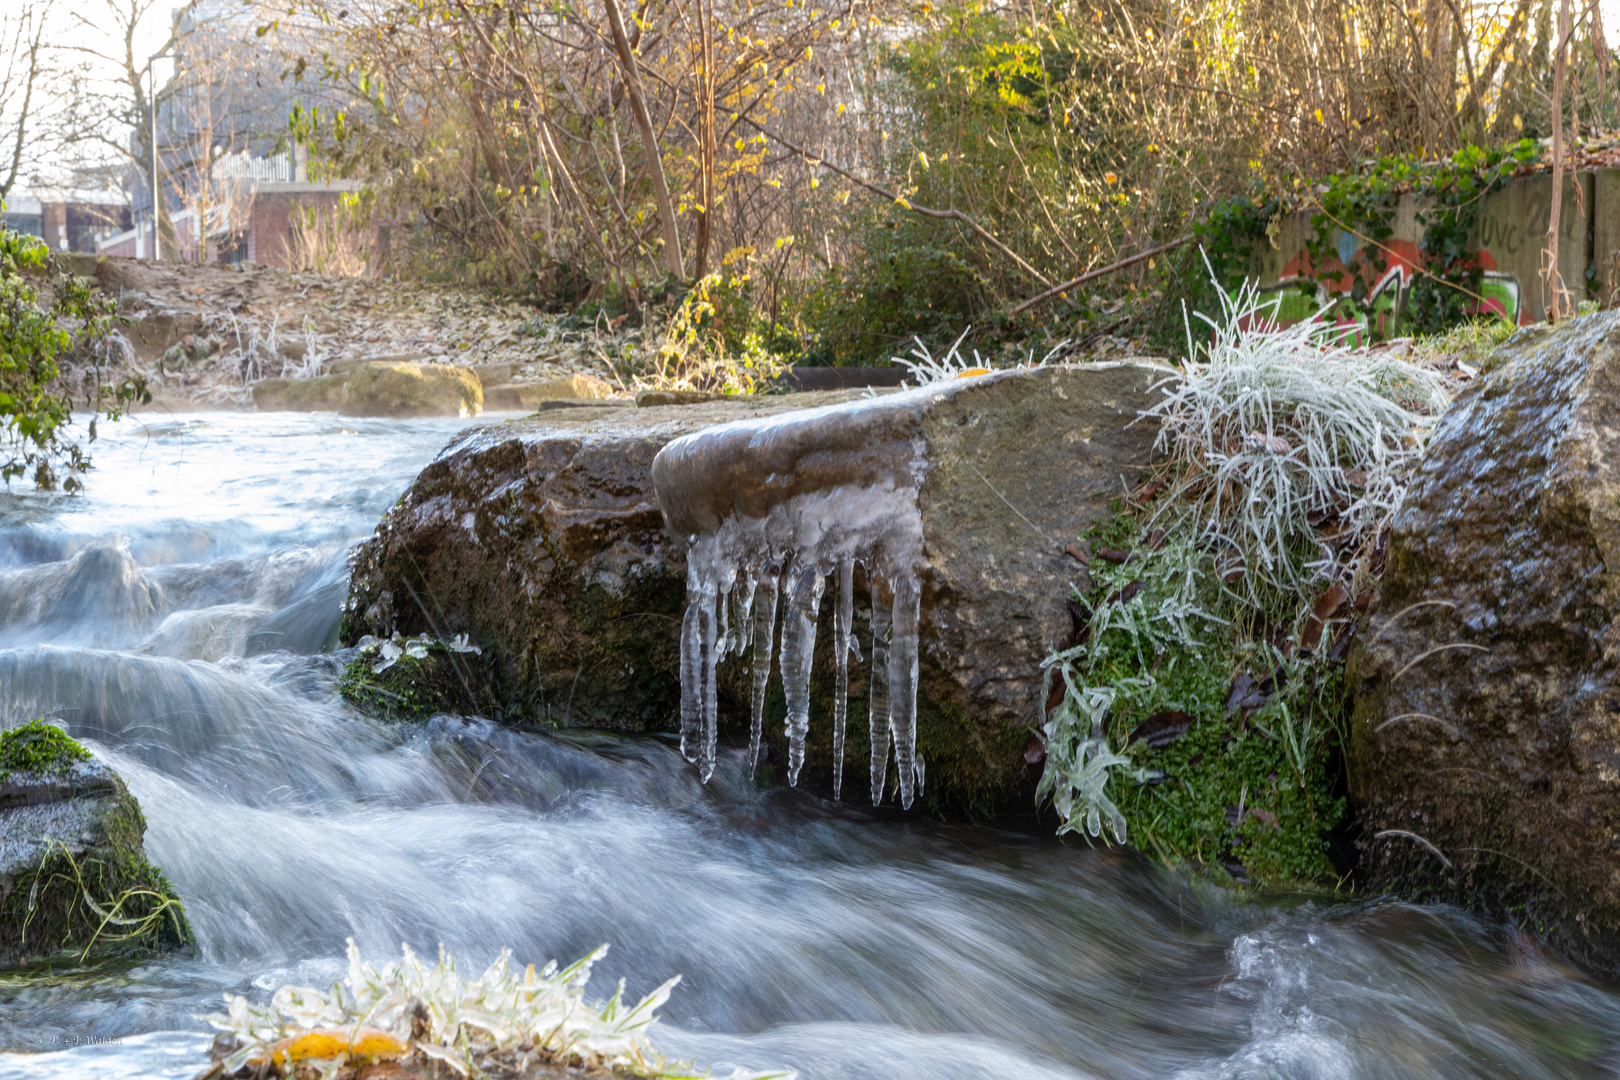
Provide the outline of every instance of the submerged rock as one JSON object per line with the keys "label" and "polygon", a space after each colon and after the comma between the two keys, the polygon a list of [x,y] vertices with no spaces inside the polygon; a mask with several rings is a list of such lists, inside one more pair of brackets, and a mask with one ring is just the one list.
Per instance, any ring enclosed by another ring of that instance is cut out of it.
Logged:
{"label": "submerged rock", "polygon": [[1573,319],[1554,330],[1521,331],[1492,358],[1492,371],[1461,395],[1440,423],[1418,475],[1392,527],[1381,601],[1352,657],[1351,794],[1359,806],[1368,883],[1419,898],[1468,903],[1521,921],[1585,962],[1610,972],[1620,971],[1620,627],[1620,443],[1620,312]]}
{"label": "submerged rock", "polygon": [[[839,452],[870,437],[923,462],[914,504],[921,534],[916,750],[926,763],[925,803],[940,813],[984,814],[1035,782],[1021,752],[1040,715],[1040,661],[1070,632],[1069,585],[1090,586],[1084,569],[1063,553],[1064,544],[1110,512],[1110,501],[1135,482],[1151,458],[1152,426],[1132,425],[1166,371],[1146,365],[1122,363],[1008,372],[878,398],[879,430],[852,425],[846,408],[784,416],[795,406],[862,401],[860,392],[628,410],[570,410],[475,432],[443,452],[356,553],[343,637],[468,633],[489,658],[494,689],[485,711],[564,724],[655,731],[676,730],[680,721],[679,660],[687,597],[687,535],[672,537],[653,495],[652,459],[668,442],[725,421],[775,418],[796,434],[770,466],[728,449],[741,487],[813,488]],[[849,633],[865,652],[872,641],[872,581],[864,571],[851,572],[849,622],[834,626],[838,602],[799,613],[817,622],[808,688],[806,741],[800,782],[822,792],[833,787],[834,644]],[[715,682],[717,730],[735,745],[747,745],[755,674],[748,660],[719,664]],[[848,666],[846,758],[870,760],[870,666],[858,660]],[[774,683],[761,703],[773,758],[789,765],[788,703]],[[711,516],[725,515],[730,488],[712,485]]]}
{"label": "submerged rock", "polygon": [[172,886],[144,857],[145,821],[136,802],[115,773],[64,732],[39,720],[0,733],[0,964],[9,965],[70,953],[139,954],[177,947],[189,936],[185,918]]}

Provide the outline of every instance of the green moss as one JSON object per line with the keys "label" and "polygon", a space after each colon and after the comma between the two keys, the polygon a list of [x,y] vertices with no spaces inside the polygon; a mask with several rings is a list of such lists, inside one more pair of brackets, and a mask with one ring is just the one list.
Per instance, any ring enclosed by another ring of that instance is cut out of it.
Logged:
{"label": "green moss", "polygon": [[365,714],[389,721],[425,719],[439,713],[480,714],[492,710],[494,701],[484,664],[477,653],[451,653],[442,643],[428,642],[426,656],[401,655],[381,672],[376,671],[381,659],[379,644],[359,650],[338,679],[337,687],[343,699]]}
{"label": "green moss", "polygon": [[161,872],[143,857],[123,858],[107,849],[97,849],[75,859],[65,848],[55,848],[32,871],[19,875],[0,901],[0,956],[28,963],[77,954],[78,958],[137,957],[178,947],[191,940],[191,930],[175,888]]}
{"label": "green moss", "polygon": [[[1343,752],[1348,700],[1341,664],[1275,647],[1272,640],[1292,638],[1299,624],[1298,598],[1279,592],[1258,609],[1237,607],[1206,564],[1192,567],[1209,584],[1200,592],[1199,606],[1221,618],[1202,622],[1196,642],[1176,642],[1174,634],[1114,628],[1091,647],[1101,660],[1084,674],[1086,684],[1107,687],[1114,695],[1103,729],[1109,747],[1127,760],[1113,769],[1105,791],[1123,816],[1129,843],[1168,865],[1234,872],[1260,884],[1291,885],[1332,882],[1338,877],[1328,857],[1327,835],[1344,819]],[[1082,600],[1095,611],[1106,598],[1137,582],[1146,625],[1153,627],[1166,593],[1161,583],[1188,571],[1187,565],[1153,566],[1152,562],[1205,561],[1208,555],[1191,546],[1178,552],[1170,543],[1150,557],[1146,535],[1151,515],[1120,503],[1114,516],[1087,536],[1094,552],[1107,548],[1138,553],[1124,566],[1094,560],[1095,587]],[[1187,731],[1158,748],[1127,740],[1150,717],[1167,712],[1187,713]],[[1264,705],[1251,711],[1226,708],[1234,679],[1242,673],[1259,683],[1271,680]]]}
{"label": "green moss", "polygon": [[1235,671],[1260,660],[1269,669],[1276,660],[1269,650],[1254,650],[1247,659],[1231,652],[1195,657],[1184,655],[1160,658],[1150,691],[1121,703],[1110,723],[1111,744],[1121,747],[1135,726],[1159,711],[1178,710],[1192,715],[1187,734],[1157,750],[1137,742],[1124,752],[1160,782],[1139,784],[1121,777],[1116,800],[1129,825],[1129,838],[1136,847],[1171,864],[1240,865],[1252,880],[1277,884],[1318,882],[1334,878],[1324,838],[1344,817],[1345,800],[1333,794],[1340,772],[1343,681],[1335,676],[1279,693],[1246,720],[1223,707]]}
{"label": "green moss", "polygon": [[0,784],[8,779],[12,772],[43,774],[66,774],[75,762],[91,760],[91,753],[60,729],[39,718],[26,724],[0,732]]}

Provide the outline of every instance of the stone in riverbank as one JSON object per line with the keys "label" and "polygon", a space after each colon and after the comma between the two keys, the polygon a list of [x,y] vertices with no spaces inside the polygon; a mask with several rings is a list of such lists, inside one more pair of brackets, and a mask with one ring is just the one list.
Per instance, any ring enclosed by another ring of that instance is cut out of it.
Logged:
{"label": "stone in riverbank", "polygon": [[340,411],[343,415],[372,417],[479,416],[483,409],[483,392],[477,377],[465,368],[439,364],[373,362],[362,365],[348,379]]}
{"label": "stone in riverbank", "polygon": [[344,373],[304,379],[267,379],[253,386],[253,401],[259,411],[337,411],[343,415],[372,417],[477,416],[483,411],[484,395],[477,376],[468,369],[448,365],[406,362],[367,362]]}
{"label": "stone in riverbank", "polygon": [[0,733],[0,964],[8,965],[93,949],[97,953],[143,953],[179,946],[188,934],[184,916],[171,885],[145,858],[142,841],[146,824],[138,806],[117,774],[56,727],[37,721]]}
{"label": "stone in riverbank", "polygon": [[1462,395],[1442,420],[1392,530],[1381,601],[1352,657],[1351,794],[1359,806],[1367,882],[1409,896],[1482,906],[1527,924],[1585,963],[1620,972],[1620,620],[1620,338],[1620,313],[1602,313],[1546,330],[1521,331],[1491,358],[1491,372]]}
{"label": "stone in riverbank", "polygon": [[[667,534],[650,486],[651,459],[671,439],[718,423],[861,397],[846,392],[641,409],[575,409],[474,432],[442,453],[356,553],[343,637],[351,643],[364,634],[468,634],[489,656],[497,688],[484,710],[556,723],[636,730],[675,730],[679,717],[678,654],[686,584],[684,547]],[[1035,782],[1021,752],[1039,718],[1040,660],[1072,629],[1065,605],[1071,581],[1088,586],[1084,568],[1062,553],[1064,544],[1109,513],[1109,504],[1149,463],[1155,430],[1133,422],[1166,370],[1134,363],[1011,372],[919,390],[914,423],[931,467],[920,494],[926,557],[918,748],[928,765],[924,801],[939,813],[983,813]],[[822,608],[805,785],[830,787],[831,603]],[[724,730],[747,744],[747,661],[722,664],[720,705]],[[866,666],[851,668],[848,760],[866,755]],[[766,711],[774,754],[786,761],[779,688]],[[857,597],[856,634],[869,642],[865,595]]]}

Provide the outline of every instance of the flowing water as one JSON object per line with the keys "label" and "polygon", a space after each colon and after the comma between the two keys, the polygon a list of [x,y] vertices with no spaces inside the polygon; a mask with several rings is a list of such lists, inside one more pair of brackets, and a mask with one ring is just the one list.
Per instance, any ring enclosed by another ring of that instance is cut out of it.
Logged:
{"label": "flowing water", "polygon": [[332,688],[345,654],[331,651],[345,580],[345,553],[461,424],[454,421],[371,421],[288,415],[217,415],[104,428],[88,493],[75,499],[13,492],[0,507],[0,724],[49,714],[106,756],[140,800],[148,820],[147,853],[177,883],[199,940],[188,957],[51,975],[0,972],[0,1077],[192,1077],[204,1061],[208,1036],[193,1014],[217,1010],[221,991],[263,995],[282,982],[329,985],[350,936],[373,961],[444,945],[480,967],[505,944],[520,961],[572,960],[605,940],[613,946],[591,986],[605,996],[621,975],[638,995],[677,971],[685,975],[653,1035],[660,1049],[713,1066],[794,1066],[806,1080],[935,1078],[1596,1077],[1620,1073],[1620,996],[1566,968],[1529,939],[1453,911],[1380,902],[1254,901],[1187,884],[1139,860],[1040,837],[934,824],[915,813],[872,812],[746,782],[745,749],[723,749],[707,787],[670,739],[516,733],[460,717],[392,727],[369,723],[345,708]]}

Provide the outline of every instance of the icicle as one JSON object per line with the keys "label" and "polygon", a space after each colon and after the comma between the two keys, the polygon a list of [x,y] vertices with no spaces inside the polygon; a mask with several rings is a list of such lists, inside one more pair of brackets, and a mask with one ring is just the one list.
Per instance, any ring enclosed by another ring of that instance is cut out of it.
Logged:
{"label": "icicle", "polygon": [[694,562],[689,562],[686,607],[683,620],[680,655],[681,711],[681,753],[690,762],[696,762],[701,731],[703,680],[700,674],[699,661],[698,628],[701,615],[701,574]]}
{"label": "icicle", "polygon": [[899,768],[901,802],[909,807],[923,786],[923,767],[915,752],[919,573],[926,568],[919,494],[930,468],[923,439],[915,433],[915,403],[900,397],[734,422],[677,438],[660,450],[652,465],[654,489],[668,530],[689,545],[688,611],[682,627],[682,749],[707,779],[714,768],[716,661],[753,647],[750,765],[761,758],[765,700],[774,659],[786,690],[789,782],[795,785],[805,764],[817,618],[829,574],[837,570],[833,632],[832,764],[834,798],[840,797],[848,728],[849,657],[861,655],[854,638],[853,566],[866,566],[874,594],[870,700],[871,782],[874,805],[883,801],[890,749]]}
{"label": "icicle", "polygon": [[890,717],[888,664],[890,624],[890,606],[878,597],[878,583],[874,580],[871,624],[873,637],[870,666],[870,730],[871,734],[870,777],[872,802],[875,807],[882,802],[890,743]]}
{"label": "icicle", "polygon": [[716,667],[719,657],[716,620],[716,610],[719,591],[713,577],[707,577],[703,583],[699,613],[697,640],[699,673],[701,681],[701,743],[697,762],[701,781],[706,783],[712,775],[716,761],[717,725],[717,702]]}
{"label": "icicle", "polygon": [[841,779],[843,765],[848,692],[848,658],[851,650],[853,611],[853,559],[845,556],[838,564],[838,597],[835,612],[835,686],[832,740],[833,768],[833,797],[836,802],[841,797]]}
{"label": "icicle", "polygon": [[751,713],[750,776],[757,766],[761,746],[763,727],[763,716],[771,667],[779,586],[777,573],[774,568],[767,568],[758,582],[752,602],[753,610],[752,630],[753,670]]}
{"label": "icicle", "polygon": [[821,569],[813,565],[795,570],[796,580],[792,587],[782,629],[781,669],[787,706],[786,728],[789,739],[788,786],[795,786],[805,758],[805,746],[809,722],[810,688],[817,620],[825,583]]}
{"label": "icicle", "polygon": [[715,652],[717,659],[724,659],[731,647],[731,639],[729,619],[731,592],[729,584],[719,587],[717,601],[717,627],[715,641]]}
{"label": "icicle", "polygon": [[751,563],[741,571],[731,594],[735,610],[733,619],[734,625],[731,635],[730,653],[740,656],[752,643],[753,624],[752,619],[752,608],[758,580],[757,568]]}
{"label": "icicle", "polygon": [[918,634],[920,615],[920,587],[915,573],[907,571],[893,582],[892,630],[888,668],[891,725],[902,806],[908,810],[913,800],[916,775],[915,751],[916,731],[916,696],[918,677]]}

